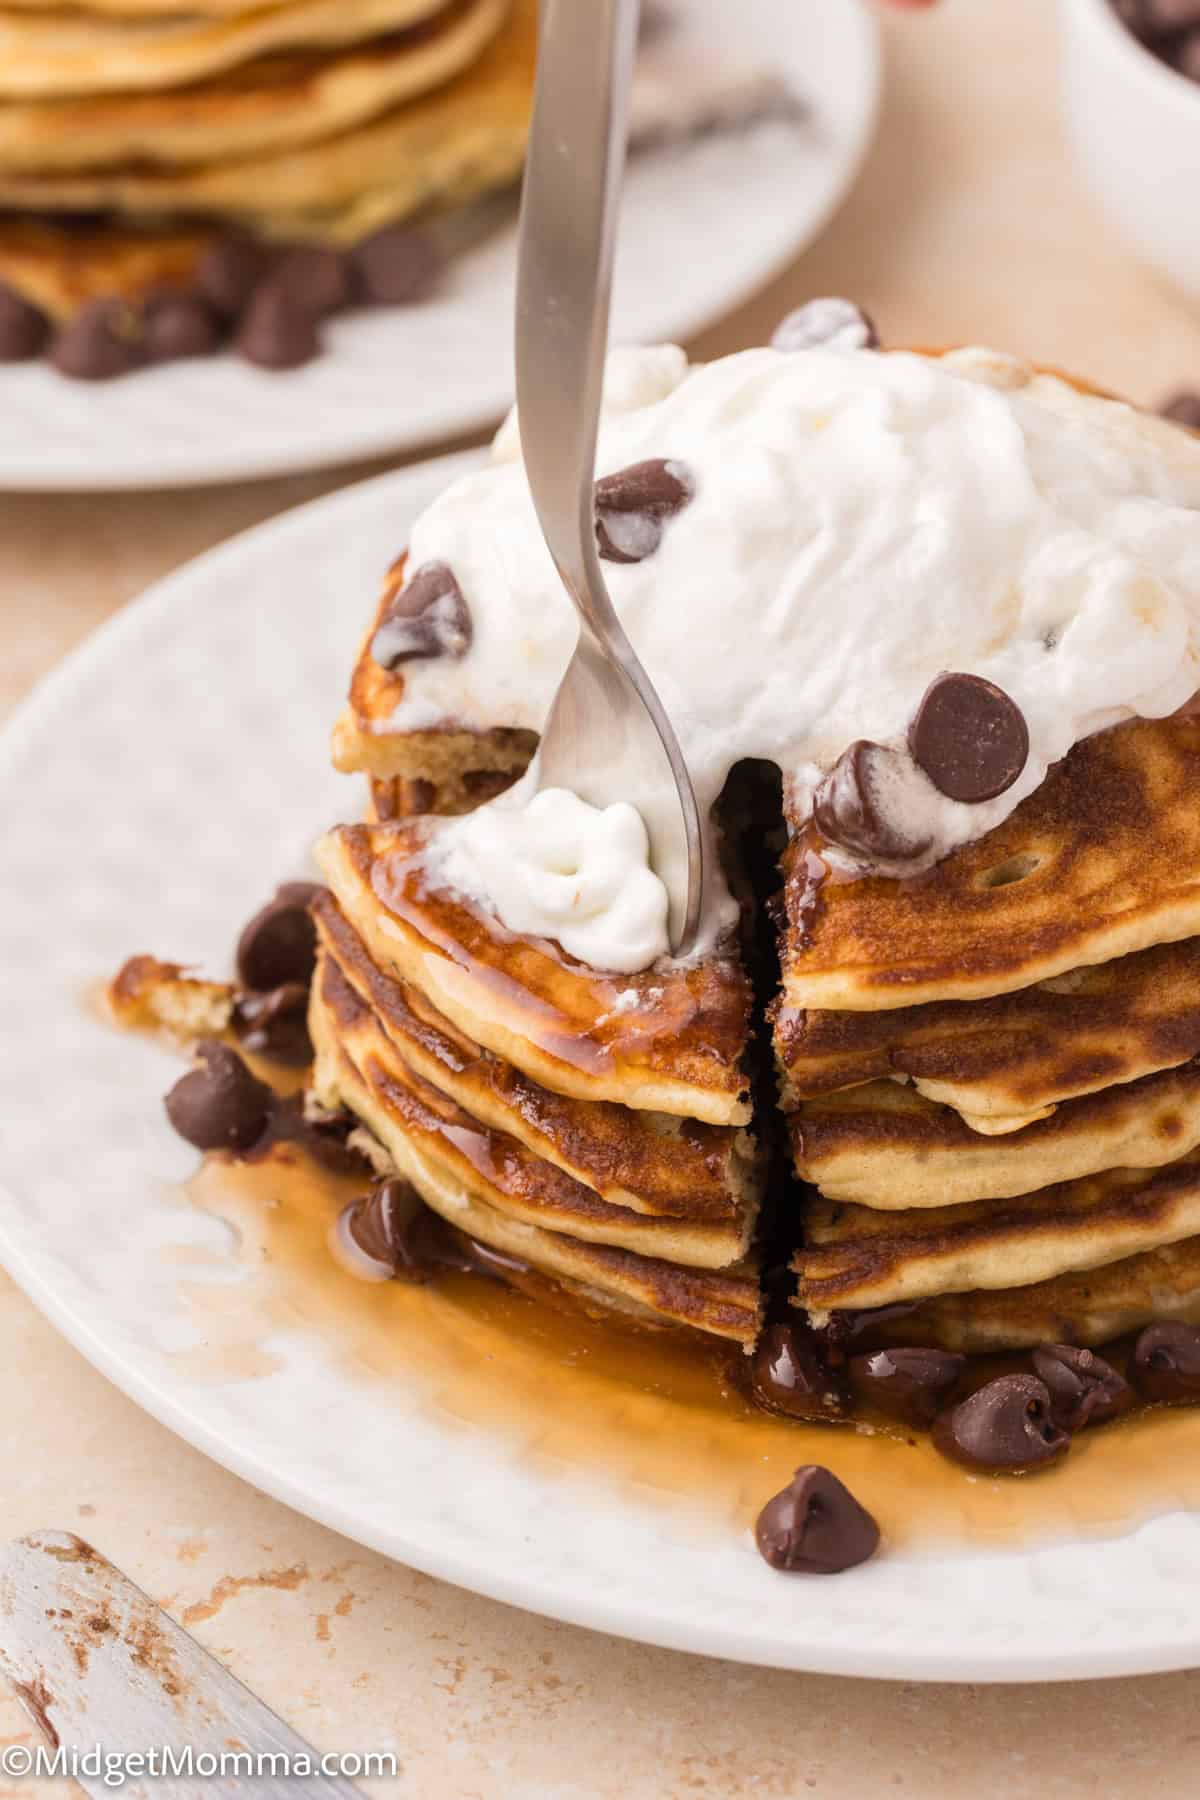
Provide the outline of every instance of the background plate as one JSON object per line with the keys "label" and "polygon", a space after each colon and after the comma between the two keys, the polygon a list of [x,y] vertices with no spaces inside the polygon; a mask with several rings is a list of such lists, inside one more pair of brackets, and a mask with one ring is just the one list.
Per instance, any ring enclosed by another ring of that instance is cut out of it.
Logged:
{"label": "background plate", "polygon": [[231,1257],[227,1232],[179,1191],[196,1158],[167,1128],[158,1099],[179,1065],[155,1045],[116,1033],[88,999],[131,951],[147,949],[226,967],[233,931],[281,877],[299,871],[313,836],[358,805],[358,787],[328,770],[326,736],[380,572],[404,542],[412,518],[468,460],[459,458],[384,477],[275,521],[182,570],[100,632],[41,688],[0,739],[0,808],[5,819],[5,896],[0,912],[0,1253],[13,1276],[87,1357],[154,1415],[240,1475],[348,1536],[439,1576],[550,1615],[669,1646],[812,1670],[892,1677],[1012,1680],[1145,1671],[1200,1664],[1200,1526],[1193,1515],[1165,1516],[1123,1536],[1022,1552],[886,1556],[833,1582],[780,1580],[760,1563],[747,1536],[661,1506],[615,1484],[539,1467],[527,1445],[471,1428],[392,1381],[361,1379],[325,1338],[276,1316],[254,1319],[252,1290],[243,1287],[230,1309],[251,1336],[269,1339],[276,1366],[252,1379],[200,1378],[188,1363],[198,1326],[181,1293],[180,1252],[211,1252],[215,1280]]}
{"label": "background plate", "polygon": [[[511,401],[515,230],[507,227],[453,263],[442,296],[424,307],[348,317],[331,326],[326,354],[307,368],[280,375],[257,371],[233,357],[174,365],[97,385],[64,380],[43,364],[0,369],[0,489],[101,490],[193,485],[282,474],[431,445],[495,423]],[[879,86],[877,27],[860,0],[740,0],[735,10],[738,58],[776,70],[812,103],[812,120],[798,126],[778,122],[639,155],[630,167],[614,303],[615,341],[674,341],[690,337],[748,297],[814,238],[852,182],[874,128]],[[732,28],[729,0],[676,0],[680,44],[720,44]]]}

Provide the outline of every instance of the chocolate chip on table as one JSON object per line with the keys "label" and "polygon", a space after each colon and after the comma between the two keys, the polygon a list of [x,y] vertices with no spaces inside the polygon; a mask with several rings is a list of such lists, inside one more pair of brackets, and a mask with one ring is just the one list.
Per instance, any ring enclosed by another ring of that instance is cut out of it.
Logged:
{"label": "chocolate chip on table", "polygon": [[239,997],[234,1008],[234,1022],[244,1048],[267,1060],[291,1067],[304,1067],[313,1060],[313,1048],[307,1026],[309,991],[307,982],[286,982],[269,992],[249,992]]}
{"label": "chocolate chip on table", "polygon": [[1200,394],[1186,389],[1176,393],[1161,406],[1160,413],[1162,417],[1193,430],[1200,430]]}
{"label": "chocolate chip on table", "polygon": [[121,298],[89,301],[58,334],[51,349],[51,361],[61,373],[79,380],[105,380],[129,374],[145,366],[148,360],[143,310]]}
{"label": "chocolate chip on table", "polygon": [[836,1574],[867,1561],[879,1547],[880,1535],[876,1522],[832,1472],[818,1464],[798,1468],[791,1482],[765,1505],[756,1521],[755,1536],[758,1552],[772,1568],[789,1573]]}
{"label": "chocolate chip on table", "polygon": [[280,885],[271,901],[252,917],[241,933],[236,950],[236,966],[242,986],[264,993],[295,983],[308,987],[314,970],[316,954],[316,928],[308,908],[321,889],[317,884],[297,882]]}
{"label": "chocolate chip on table", "polygon": [[196,270],[195,279],[199,293],[219,314],[231,320],[241,316],[255,290],[267,275],[275,258],[275,252],[243,234],[229,234],[212,245],[201,258]]}
{"label": "chocolate chip on table", "polygon": [[915,1426],[928,1427],[945,1406],[965,1367],[964,1356],[931,1348],[914,1347],[885,1350],[850,1358],[847,1372],[855,1395],[886,1415]]}
{"label": "chocolate chip on table", "polygon": [[152,362],[165,362],[208,355],[220,346],[223,336],[223,324],[210,305],[198,294],[180,292],[153,295],[146,301],[144,309],[145,351]]}
{"label": "chocolate chip on table", "polygon": [[435,284],[443,269],[443,258],[428,233],[405,226],[392,226],[383,229],[361,242],[351,254],[363,299],[370,305],[406,305],[423,298]]}
{"label": "chocolate chip on table", "polygon": [[1016,1472],[1053,1463],[1068,1450],[1070,1435],[1054,1420],[1048,1386],[1032,1374],[1011,1374],[996,1378],[934,1420],[933,1441],[942,1454],[972,1469],[994,1472]]}
{"label": "chocolate chip on table", "polygon": [[945,673],[936,677],[925,693],[909,730],[908,741],[912,756],[939,791],[955,801],[978,804],[1000,796],[1018,780],[1030,754],[1028,730],[1023,714],[1014,701],[998,687],[980,677],[963,673]]}
{"label": "chocolate chip on table", "polygon": [[653,553],[661,543],[665,522],[684,508],[694,495],[694,485],[686,469],[677,460],[649,459],[601,478],[595,485],[596,530],[600,557],[621,564],[638,563]]}
{"label": "chocolate chip on table", "polygon": [[200,1042],[196,1050],[198,1066],[179,1080],[165,1098],[165,1108],[173,1128],[199,1150],[245,1151],[251,1148],[267,1128],[273,1101],[271,1090],[256,1078],[234,1050],[216,1040]]}
{"label": "chocolate chip on table", "polygon": [[0,363],[13,363],[32,359],[41,355],[49,339],[50,327],[46,316],[8,285],[0,282]]}
{"label": "chocolate chip on table", "polygon": [[348,255],[333,249],[316,246],[299,246],[285,253],[274,267],[271,278],[287,290],[293,300],[319,318],[331,315],[351,305],[357,296],[358,284],[356,269]]}
{"label": "chocolate chip on table", "polygon": [[469,608],[454,573],[444,562],[434,561],[420,566],[391,602],[373,638],[370,653],[375,662],[388,671],[409,660],[447,655],[454,657],[465,655],[472,641],[473,629]]}
{"label": "chocolate chip on table", "polygon": [[316,314],[303,304],[283,281],[272,275],[254,290],[240,319],[234,341],[238,353],[257,367],[273,371],[291,370],[312,362],[321,352],[320,321]]}
{"label": "chocolate chip on table", "polygon": [[1134,1403],[1135,1395],[1130,1383],[1108,1362],[1090,1349],[1060,1344],[1049,1344],[1035,1349],[1032,1359],[1035,1373],[1049,1390],[1052,1418],[1063,1430],[1073,1434],[1088,1426],[1103,1423],[1117,1416]]}
{"label": "chocolate chip on table", "polygon": [[789,353],[820,347],[838,349],[877,349],[879,341],[873,322],[865,312],[851,301],[842,298],[824,297],[813,299],[786,315],[780,322],[771,338],[771,347]]}
{"label": "chocolate chip on table", "polygon": [[841,1418],[847,1410],[847,1397],[839,1380],[830,1367],[819,1339],[803,1326],[786,1322],[769,1323],[759,1340],[751,1364],[751,1394],[765,1409],[799,1419]]}
{"label": "chocolate chip on table", "polygon": [[889,816],[886,793],[889,771],[898,758],[895,751],[867,740],[859,740],[849,747],[822,781],[814,796],[813,815],[818,829],[827,840],[872,861],[893,862],[913,860],[929,849],[931,840],[914,838],[895,817]]}
{"label": "chocolate chip on table", "polygon": [[1194,1404],[1200,1402],[1200,1327],[1180,1322],[1163,1322],[1146,1327],[1137,1338],[1129,1364],[1130,1378],[1138,1394],[1145,1400],[1173,1404]]}

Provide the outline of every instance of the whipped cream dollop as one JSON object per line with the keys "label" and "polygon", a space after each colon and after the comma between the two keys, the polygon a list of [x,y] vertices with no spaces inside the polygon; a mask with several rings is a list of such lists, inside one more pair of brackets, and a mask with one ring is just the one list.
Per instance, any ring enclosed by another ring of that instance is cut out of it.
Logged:
{"label": "whipped cream dollop", "polygon": [[[611,361],[596,464],[599,478],[656,458],[686,469],[693,494],[641,562],[603,564],[613,600],[675,726],[705,812],[740,758],[766,758],[782,767],[793,818],[807,814],[822,780],[857,739],[895,751],[891,780],[923,867],[1000,823],[1078,739],[1130,716],[1165,717],[1200,688],[1200,443],[1174,425],[987,350],[962,350],[941,358],[853,349],[754,350],[689,370],[678,350],[618,352]],[[574,646],[577,625],[536,526],[512,421],[501,432],[496,463],[455,483],[419,520],[410,539],[410,568],[438,561],[451,567],[471,610],[475,633],[466,655],[408,664],[403,701],[385,728],[541,726]],[[941,792],[908,753],[908,731],[931,681],[950,670],[983,677],[1016,703],[1028,729],[1028,756],[1016,780],[997,796],[970,804]],[[517,930],[517,895],[498,863],[476,869],[503,920]],[[557,818],[578,842],[577,815],[556,801],[537,826],[538,837]],[[613,967],[636,967],[633,949]],[[587,942],[601,941],[594,913]]]}
{"label": "whipped cream dollop", "polygon": [[536,766],[515,788],[472,813],[443,824],[435,841],[432,861],[448,884],[488,903],[511,931],[555,939],[567,953],[597,969],[628,973],[646,968],[668,951],[668,897],[661,879],[649,868],[647,831],[634,805],[622,802],[598,809],[566,789],[535,789]]}

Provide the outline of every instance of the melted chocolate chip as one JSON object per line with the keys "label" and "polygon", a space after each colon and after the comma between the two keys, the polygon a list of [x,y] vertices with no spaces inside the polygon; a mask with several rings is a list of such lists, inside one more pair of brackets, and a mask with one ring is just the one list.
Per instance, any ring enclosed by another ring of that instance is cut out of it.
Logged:
{"label": "melted chocolate chip", "polygon": [[1179,391],[1160,407],[1161,416],[1193,430],[1200,430],[1200,394],[1190,391]]}
{"label": "melted chocolate chip", "polygon": [[658,549],[666,521],[683,509],[694,495],[694,486],[686,470],[676,460],[652,459],[630,466],[598,480],[595,487],[596,532],[600,557],[621,564],[639,563]]}
{"label": "melted chocolate chip", "polygon": [[0,283],[0,363],[13,363],[32,359],[41,355],[49,339],[50,329],[48,321],[43,313],[6,284]]}
{"label": "melted chocolate chip", "polygon": [[210,305],[201,296],[180,292],[153,296],[145,305],[144,322],[146,352],[151,361],[164,362],[209,355],[219,347],[223,334],[221,322]]}
{"label": "melted chocolate chip", "polygon": [[1013,700],[995,685],[975,675],[948,672],[935,678],[923,698],[909,731],[909,747],[915,760],[939,791],[957,802],[982,803],[1003,794],[1019,778],[1029,756],[1028,728],[1022,713]]}
{"label": "melted chocolate chip", "polygon": [[274,371],[291,370],[314,360],[320,353],[321,343],[318,317],[291,290],[283,281],[271,276],[255,289],[246,306],[236,333],[235,345],[239,353],[255,366]]}
{"label": "melted chocolate chip", "polygon": [[828,297],[813,299],[786,315],[780,322],[771,338],[772,348],[791,353],[818,347],[851,350],[879,348],[879,340],[873,323],[868,315],[850,300]]}
{"label": "melted chocolate chip", "polygon": [[265,1059],[291,1067],[303,1067],[313,1060],[313,1048],[307,1026],[309,988],[305,982],[288,982],[268,992],[250,992],[240,996],[235,1006],[234,1023],[245,1049]]}
{"label": "melted chocolate chip", "polygon": [[1180,1322],[1163,1322],[1146,1327],[1136,1341],[1129,1367],[1130,1378],[1140,1396],[1149,1401],[1172,1404],[1194,1404],[1200,1401],[1200,1327]]}
{"label": "melted chocolate chip", "polygon": [[349,256],[332,249],[314,246],[302,246],[286,252],[274,267],[271,278],[286,289],[294,302],[317,317],[329,316],[349,306],[356,296],[358,284],[355,268]]}
{"label": "melted chocolate chip", "polygon": [[443,260],[434,242],[426,233],[403,226],[391,226],[383,229],[359,244],[352,255],[363,297],[371,305],[405,305],[421,299],[434,287],[443,267]]}
{"label": "melted chocolate chip", "polygon": [[820,1339],[800,1325],[779,1322],[768,1325],[760,1338],[751,1363],[751,1392],[756,1402],[770,1411],[804,1419],[842,1417],[847,1409],[846,1396],[823,1351]]}
{"label": "melted chocolate chip", "polygon": [[248,304],[254,291],[267,275],[273,260],[273,253],[264,246],[243,235],[228,235],[210,247],[198,263],[195,278],[199,293],[219,314],[231,320],[240,316]]}
{"label": "melted chocolate chip", "polygon": [[848,1364],[850,1382],[856,1394],[883,1413],[911,1425],[928,1427],[943,1408],[966,1366],[964,1356],[930,1348],[896,1348],[853,1357]]}
{"label": "melted chocolate chip", "polygon": [[287,1140],[294,1142],[323,1167],[337,1174],[359,1175],[370,1171],[371,1165],[365,1155],[348,1141],[361,1122],[348,1110],[313,1115],[306,1111],[303,1095],[296,1095],[276,1102],[272,1119],[272,1132],[276,1141]]}
{"label": "melted chocolate chip", "polygon": [[197,1046],[198,1067],[179,1080],[164,1099],[169,1120],[176,1131],[199,1150],[247,1151],[262,1135],[269,1122],[273,1098],[270,1089],[258,1081],[235,1051],[217,1041],[206,1041]]}
{"label": "melted chocolate chip", "polygon": [[80,380],[104,380],[126,375],[146,366],[148,355],[142,310],[121,299],[101,299],[89,303],[59,333],[52,347],[51,360],[61,373]]}
{"label": "melted chocolate chip", "polygon": [[263,994],[295,983],[307,987],[313,976],[316,954],[316,928],[308,908],[321,887],[308,883],[281,884],[272,900],[250,919],[239,937],[236,955],[238,976],[245,987]]}
{"label": "melted chocolate chip", "polygon": [[432,1278],[439,1266],[430,1229],[433,1219],[414,1187],[402,1178],[382,1182],[367,1195],[352,1203],[343,1215],[344,1228],[349,1238],[380,1274],[422,1282]]}
{"label": "melted chocolate chip", "polygon": [[998,1377],[943,1414],[933,1424],[933,1442],[944,1455],[969,1467],[993,1472],[1016,1471],[1045,1465],[1058,1459],[1069,1448],[1070,1436],[1053,1420],[1050,1393],[1046,1385],[1032,1375],[1015,1374]]}
{"label": "melted chocolate chip", "polygon": [[1052,1418],[1063,1430],[1073,1434],[1086,1427],[1108,1421],[1132,1405],[1135,1397],[1132,1387],[1112,1365],[1089,1349],[1052,1343],[1034,1350],[1032,1359],[1035,1372],[1049,1390]]}
{"label": "melted chocolate chip", "polygon": [[405,661],[447,655],[461,658],[471,646],[473,628],[469,608],[454,573],[445,563],[434,561],[420,567],[391,602],[371,642],[371,656],[383,669],[392,670]]}
{"label": "melted chocolate chip", "polygon": [[756,1522],[755,1535],[758,1552],[772,1568],[788,1573],[835,1574],[867,1561],[878,1547],[880,1536],[878,1525],[837,1477],[821,1466],[810,1465],[798,1469],[789,1485],[767,1502]]}
{"label": "melted chocolate chip", "polygon": [[858,740],[844,752],[816,790],[813,806],[815,824],[826,839],[873,862],[895,863],[915,860],[929,850],[931,839],[913,837],[889,811],[887,792],[889,774],[898,769],[898,753],[866,740]]}

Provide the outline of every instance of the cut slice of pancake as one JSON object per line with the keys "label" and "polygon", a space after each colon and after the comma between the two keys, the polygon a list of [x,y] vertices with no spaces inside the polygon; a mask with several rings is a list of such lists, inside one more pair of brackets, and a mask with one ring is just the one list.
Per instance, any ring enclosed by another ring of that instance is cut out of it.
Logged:
{"label": "cut slice of pancake", "polygon": [[398,1056],[413,1071],[492,1130],[505,1133],[613,1205],[644,1214],[706,1222],[726,1228],[740,1248],[756,1206],[760,1175],[750,1138],[744,1132],[660,1114],[637,1112],[609,1103],[571,1099],[549,1092],[465,1036],[414,990],[379,970],[329,894],[319,897],[314,910],[325,955],[371,1013]]}
{"label": "cut slice of pancake", "polygon": [[[349,1107],[381,1146],[396,1171],[412,1182],[428,1205],[465,1233],[536,1268],[607,1297],[608,1303],[662,1322],[678,1323],[751,1345],[757,1335],[760,1309],[758,1271],[750,1259],[722,1269],[688,1266],[659,1256],[676,1224],[622,1213],[638,1249],[607,1243],[598,1235],[618,1212],[499,1134],[480,1131],[473,1122],[453,1124],[454,1108],[426,1109],[412,1087],[398,1087],[365,1044],[367,1033],[350,1034],[346,1022],[323,997],[328,969],[314,992],[311,1022],[317,1052],[313,1089],[322,1105]],[[336,1004],[344,1009],[346,988]]]}
{"label": "cut slice of pancake", "polygon": [[715,952],[698,965],[661,964],[635,975],[604,974],[574,961],[548,940],[516,936],[466,899],[435,884],[423,859],[429,823],[339,827],[318,844],[316,856],[340,906],[376,963],[417,990],[461,1032],[555,1093],[728,1125],[748,1123],[750,1111],[744,1062],[750,1018],[750,993],[745,973],[732,950]]}
{"label": "cut slice of pancake", "polygon": [[1200,1236],[1093,1270],[1063,1275],[1029,1286],[994,1292],[969,1292],[928,1300],[895,1324],[895,1342],[931,1344],[967,1354],[1029,1349],[1052,1341],[1097,1348],[1160,1319],[1200,1323]]}
{"label": "cut slice of pancake", "polygon": [[0,171],[43,175],[135,164],[154,167],[221,162],[294,148],[353,128],[452,79],[474,61],[504,24],[512,0],[450,0],[433,18],[349,49],[261,57],[206,81],[173,90],[92,95],[0,103]]}
{"label": "cut slice of pancake", "polygon": [[1081,741],[1002,825],[916,879],[821,880],[820,844],[802,832],[788,850],[783,954],[783,1003],[790,1008],[872,1010],[1009,993],[1066,972],[1200,934],[1200,718],[1131,722]]}
{"label": "cut slice of pancake", "polygon": [[888,1211],[962,1204],[973,1200],[1009,1197],[1113,1168],[1154,1168],[1180,1158],[1200,1144],[1200,1064],[1192,1063],[1064,1103],[1052,1116],[1008,1135],[979,1136],[950,1108],[936,1105],[901,1084],[884,1080],[804,1103],[790,1121],[796,1171],[828,1197]]}
{"label": "cut slice of pancake", "polygon": [[1073,971],[1014,993],[969,1003],[943,1002],[876,1013],[778,1009],[774,1039],[785,1082],[785,1105],[887,1076],[908,1078],[926,1098],[952,1106],[977,1132],[1010,1132],[1045,1115],[1059,1102],[1177,1065],[1200,1053],[1200,939],[1188,939]]}
{"label": "cut slice of pancake", "polygon": [[1023,1287],[1065,1273],[1094,1268],[1200,1234],[1200,1163],[1186,1159],[1155,1171],[1116,1170],[1021,1197],[895,1214],[814,1197],[805,1211],[805,1242],[792,1263],[799,1276],[798,1297],[816,1324],[825,1325],[832,1310],[865,1309],[967,1290]]}
{"label": "cut slice of pancake", "polygon": [[267,234],[344,242],[422,209],[464,202],[514,180],[522,163],[528,128],[536,53],[536,0],[516,0],[510,17],[470,68],[431,93],[318,144],[192,168],[156,169],[133,164],[110,169],[46,175],[0,173],[0,207],[34,213],[111,213],[160,220],[183,216],[234,218]]}
{"label": "cut slice of pancake", "polygon": [[240,65],[278,49],[354,43],[416,24],[434,15],[446,0],[291,0],[273,5],[243,8],[216,18],[195,14],[121,16],[90,13],[69,6],[34,11],[0,10],[0,95],[30,97],[155,89],[179,86]]}

